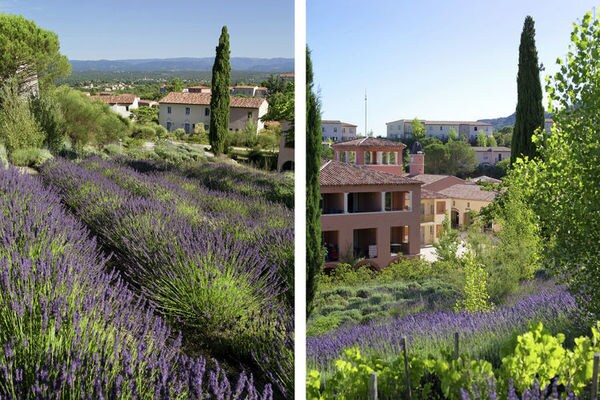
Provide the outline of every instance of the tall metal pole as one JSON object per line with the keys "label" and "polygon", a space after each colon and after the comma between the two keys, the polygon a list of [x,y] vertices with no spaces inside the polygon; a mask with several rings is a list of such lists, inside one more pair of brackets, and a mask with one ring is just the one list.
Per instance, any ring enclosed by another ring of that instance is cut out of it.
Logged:
{"label": "tall metal pole", "polygon": [[365,137],[369,136],[368,135],[367,126],[367,93],[365,88]]}

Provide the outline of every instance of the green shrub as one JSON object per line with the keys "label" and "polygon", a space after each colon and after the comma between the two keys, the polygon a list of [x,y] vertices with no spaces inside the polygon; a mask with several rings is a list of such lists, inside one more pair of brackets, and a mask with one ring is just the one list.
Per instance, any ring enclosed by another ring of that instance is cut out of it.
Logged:
{"label": "green shrub", "polygon": [[132,136],[137,139],[149,140],[153,140],[156,139],[156,131],[154,127],[149,125],[139,125],[135,124],[137,125],[133,128]]}
{"label": "green shrub", "polygon": [[19,166],[34,167],[38,167],[42,164],[49,159],[53,158],[52,154],[46,149],[34,148],[27,148],[23,149],[17,149],[10,153],[10,158],[13,164]]}
{"label": "green shrub", "polygon": [[104,152],[111,156],[114,155],[120,155],[125,154],[125,151],[122,145],[112,143],[114,144],[109,144],[105,146],[104,147]]}
{"label": "green shrub", "polygon": [[15,150],[33,147],[40,147],[45,139],[45,135],[41,127],[30,110],[28,102],[19,96],[17,83],[13,80],[9,80],[0,90],[0,140],[6,147],[9,153]]}
{"label": "green shrub", "polygon": [[319,315],[307,325],[306,335],[310,337],[319,335],[324,334],[339,327],[342,321],[338,315],[326,315],[328,316]]}

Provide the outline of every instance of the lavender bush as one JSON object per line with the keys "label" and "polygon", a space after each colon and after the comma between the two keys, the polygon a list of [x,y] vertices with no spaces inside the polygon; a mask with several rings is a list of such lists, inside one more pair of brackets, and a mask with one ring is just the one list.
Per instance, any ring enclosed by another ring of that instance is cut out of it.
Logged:
{"label": "lavender bush", "polygon": [[106,272],[107,260],[101,257],[98,246],[81,224],[62,209],[59,197],[31,177],[21,175],[14,170],[0,170],[0,344],[0,398],[18,399],[67,398],[185,398],[254,399],[273,398],[269,385],[261,394],[255,387],[252,377],[244,373],[232,384],[217,363],[211,370],[203,358],[190,358],[182,355],[181,336],[175,337],[168,326],[155,314],[155,310],[126,287],[115,273]]}
{"label": "lavender bush", "polygon": [[539,321],[552,331],[562,331],[572,337],[582,332],[573,324],[580,313],[574,298],[561,287],[548,287],[509,306],[497,307],[494,311],[485,313],[474,313],[447,311],[431,313],[418,313],[400,318],[375,321],[368,324],[340,328],[324,335],[307,339],[307,367],[325,371],[332,371],[332,361],[338,358],[344,349],[357,346],[369,354],[393,356],[401,352],[400,339],[406,335],[411,352],[420,354],[437,353],[443,348],[452,347],[454,331],[460,333],[461,353],[473,359],[482,357],[497,363],[504,347],[515,333],[527,330],[528,324],[534,321]]}
{"label": "lavender bush", "polygon": [[[171,322],[182,328],[189,342],[199,339],[203,347],[235,359],[254,359],[254,365],[262,370],[265,376],[278,378],[275,382],[282,394],[291,389],[293,376],[292,359],[292,313],[284,294],[288,292],[282,273],[292,268],[291,256],[269,255],[269,245],[285,242],[293,255],[293,235],[290,227],[271,228],[254,211],[244,215],[245,204],[238,213],[224,206],[225,214],[204,206],[212,197],[215,204],[222,196],[237,199],[235,195],[215,193],[187,182],[175,182],[160,176],[146,176],[117,164],[94,159],[82,163],[83,168],[63,160],[54,161],[42,167],[42,176],[47,183],[60,189],[65,201],[101,240],[104,246],[114,252],[121,270],[145,298],[150,300]],[[270,217],[284,219],[292,213],[281,207],[273,207]]]}

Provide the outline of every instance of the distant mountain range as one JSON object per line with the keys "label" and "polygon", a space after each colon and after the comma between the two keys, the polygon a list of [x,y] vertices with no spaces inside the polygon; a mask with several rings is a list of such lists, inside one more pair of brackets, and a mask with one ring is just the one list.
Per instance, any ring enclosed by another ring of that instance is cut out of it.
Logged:
{"label": "distant mountain range", "polygon": [[[516,112],[506,117],[502,117],[493,119],[481,119],[477,121],[489,123],[493,125],[495,132],[506,126],[514,126],[516,119]],[[551,114],[545,112],[545,118],[551,118]]]}
{"label": "distant mountain range", "polygon": [[[215,57],[205,57],[203,58],[183,58],[149,59],[109,60],[70,60],[73,72],[92,71],[117,72],[142,71],[151,71],[155,72],[166,71],[211,71]],[[294,59],[290,58],[258,58],[232,57],[231,62],[232,70],[237,71],[262,72],[282,73],[287,72],[293,72],[294,68]]]}

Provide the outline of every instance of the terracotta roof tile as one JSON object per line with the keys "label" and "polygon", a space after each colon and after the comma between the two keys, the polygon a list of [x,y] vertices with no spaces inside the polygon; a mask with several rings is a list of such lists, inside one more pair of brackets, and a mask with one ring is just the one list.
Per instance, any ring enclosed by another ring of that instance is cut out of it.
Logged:
{"label": "terracotta roof tile", "polygon": [[[176,104],[210,105],[211,93],[170,92],[169,94],[159,101],[159,103]],[[252,98],[230,97],[230,105],[234,108],[258,108],[267,100],[260,98]]]}
{"label": "terracotta roof tile", "polygon": [[132,94],[121,94],[119,95],[108,95],[90,96],[90,99],[94,100],[98,100],[108,104],[131,104],[135,102],[136,96]]}
{"label": "terracotta roof tile", "polygon": [[320,186],[349,186],[372,185],[416,184],[423,184],[420,181],[405,177],[374,170],[367,167],[344,163],[338,161],[328,160],[321,167],[319,180]]}
{"label": "terracotta roof tile", "polygon": [[481,152],[492,151],[496,152],[500,151],[505,152],[510,152],[511,149],[507,147],[499,146],[489,147],[473,146],[472,149],[477,152]]}
{"label": "terracotta roof tile", "polygon": [[432,191],[427,189],[421,188],[421,198],[424,199],[442,199],[449,198],[449,197],[441,193]]}
{"label": "terracotta roof tile", "polygon": [[367,137],[343,142],[339,142],[333,145],[334,148],[349,148],[353,147],[372,148],[383,148],[388,147],[400,149],[407,147],[403,143],[379,138]]}
{"label": "terracotta roof tile", "polygon": [[438,192],[452,198],[480,201],[493,201],[496,196],[496,192],[492,191],[483,190],[480,185],[474,184],[456,184]]}

